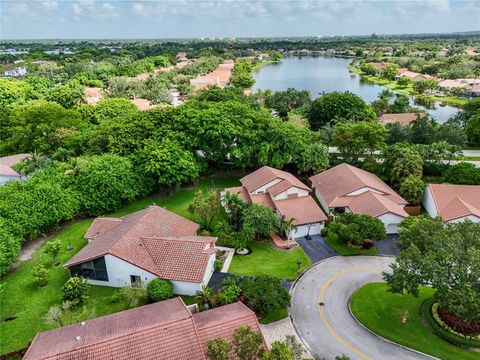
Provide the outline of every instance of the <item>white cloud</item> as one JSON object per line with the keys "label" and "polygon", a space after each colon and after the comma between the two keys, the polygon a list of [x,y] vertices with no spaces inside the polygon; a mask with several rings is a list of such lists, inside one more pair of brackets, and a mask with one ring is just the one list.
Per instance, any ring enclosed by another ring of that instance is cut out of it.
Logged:
{"label": "white cloud", "polygon": [[143,15],[144,13],[144,9],[145,9],[143,4],[139,2],[133,2],[131,8],[133,13]]}
{"label": "white cloud", "polygon": [[58,9],[58,2],[56,1],[43,0],[41,4],[43,9],[47,10],[49,11]]}
{"label": "white cloud", "polygon": [[30,12],[30,10],[27,4],[26,3],[16,2],[17,3],[13,3],[10,8],[10,14],[14,17],[22,17],[29,14]]}

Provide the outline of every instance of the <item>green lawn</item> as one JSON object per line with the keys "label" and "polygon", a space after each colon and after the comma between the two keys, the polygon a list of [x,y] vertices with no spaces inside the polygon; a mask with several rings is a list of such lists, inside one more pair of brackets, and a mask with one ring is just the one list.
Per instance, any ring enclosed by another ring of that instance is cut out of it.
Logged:
{"label": "green lawn", "polygon": [[[425,327],[420,317],[420,304],[434,294],[434,290],[427,287],[422,288],[418,298],[408,295],[394,294],[387,292],[386,283],[372,283],[362,287],[354,293],[350,301],[352,311],[357,319],[364,325],[376,333],[392,341],[446,360],[456,359],[469,360],[480,359],[480,353],[465,350],[454,346],[433,334]],[[408,323],[402,324],[402,318],[406,311],[408,315]]]}
{"label": "green lawn", "polygon": [[[267,241],[255,242],[249,242],[248,247],[252,252],[246,256],[235,255],[229,268],[229,272],[239,275],[251,276],[268,275],[274,276],[281,279],[287,279],[291,280],[295,279],[302,270],[310,265],[311,261],[299,246],[292,250],[284,251],[273,248]],[[297,260],[303,261],[298,271]]]}
{"label": "green lawn", "polygon": [[288,308],[283,308],[269,313],[265,316],[262,318],[258,321],[262,324],[267,324],[278,321],[287,317],[288,315]]}
{"label": "green lawn", "polygon": [[[39,248],[32,259],[24,263],[12,273],[4,277],[1,290],[0,355],[25,347],[37,332],[47,330],[49,327],[42,318],[51,306],[61,302],[61,289],[68,277],[68,271],[61,266],[52,267],[53,261]],[[129,213],[140,210],[153,203],[166,208],[188,218],[193,219],[187,209],[192,200],[196,189],[205,189],[211,186],[215,186],[219,188],[238,185],[238,177],[212,177],[200,179],[195,188],[181,188],[168,197],[153,196],[134,202],[111,216],[122,216]],[[63,264],[88,243],[82,236],[91,224],[92,219],[78,221],[60,231],[56,237],[62,244],[62,249],[57,260]],[[126,309],[126,304],[112,304],[110,300],[115,289],[110,287],[92,286],[88,306],[95,306],[97,317]],[[38,287],[31,276],[32,269],[39,264],[43,264],[52,269],[48,285],[42,288]],[[69,252],[66,248],[69,240],[75,249]],[[14,321],[3,322],[8,317],[17,317]],[[185,297],[186,302],[191,303],[193,299]]]}
{"label": "green lawn", "polygon": [[338,235],[334,234],[330,234],[324,238],[326,243],[332,248],[340,255],[344,256],[361,255],[376,255],[377,251],[375,247],[368,249],[355,249],[350,247],[339,239]]}

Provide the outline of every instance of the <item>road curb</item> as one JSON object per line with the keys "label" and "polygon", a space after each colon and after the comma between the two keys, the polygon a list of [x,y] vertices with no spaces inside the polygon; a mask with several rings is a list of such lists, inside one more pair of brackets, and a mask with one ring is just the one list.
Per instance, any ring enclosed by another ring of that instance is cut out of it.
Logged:
{"label": "road curb", "polygon": [[356,318],[351,309],[351,296],[348,302],[348,310],[351,316],[357,324],[370,333],[376,337],[386,342],[401,348],[403,349],[434,360],[441,360],[441,359],[433,356],[414,349],[408,347],[387,339],[377,334],[373,331],[364,325]]}

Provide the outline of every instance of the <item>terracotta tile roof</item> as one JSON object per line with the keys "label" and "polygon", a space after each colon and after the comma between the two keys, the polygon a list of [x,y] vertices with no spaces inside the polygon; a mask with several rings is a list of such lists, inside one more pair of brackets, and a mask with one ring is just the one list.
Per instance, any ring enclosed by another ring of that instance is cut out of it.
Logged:
{"label": "terracotta tile roof", "polygon": [[142,73],[138,75],[135,78],[139,80],[147,80],[150,76],[150,74],[148,73]]}
{"label": "terracotta tile roof", "polygon": [[14,170],[10,167],[2,164],[0,164],[0,175],[3,176],[20,177],[20,174],[19,174]]}
{"label": "terracotta tile roof", "polygon": [[123,221],[123,220],[119,218],[96,218],[85,234],[85,238],[89,239],[93,239],[98,236],[110,230],[114,227],[124,222]]}
{"label": "terracotta tile roof", "polygon": [[389,213],[395,214],[402,217],[407,217],[408,215],[400,206],[386,197],[367,190],[367,192],[354,196],[345,196],[341,198],[344,202],[344,205],[338,205],[341,206],[348,207],[353,213],[358,214],[369,215],[373,217],[377,217]]}
{"label": "terracotta tile roof", "polygon": [[204,359],[203,353],[192,316],[180,298],[176,298],[86,321],[85,325],[77,324],[37,334],[25,356],[25,360],[53,359],[60,360],[90,359],[94,360],[113,359],[117,360],[138,359]]}
{"label": "terracotta tile roof", "polygon": [[[185,281],[198,280],[202,271],[201,279],[196,282],[201,282],[206,268],[205,258],[209,256],[209,252],[204,252],[201,244],[211,243],[214,238],[206,237],[199,237],[195,235],[199,225],[163,208],[156,206],[151,206],[146,209],[125,216],[120,218],[121,222],[115,226],[106,225],[109,220],[102,220],[98,223],[94,222],[87,232],[88,235],[101,231],[94,236],[93,240],[68,261],[64,266],[68,267],[78,264],[109,254],[128,262],[160,277],[169,274],[167,279]],[[178,269],[177,262],[185,265],[183,269]],[[164,257],[163,253],[170,253],[169,260]],[[169,248],[176,249],[177,253],[172,254]],[[160,264],[159,259],[163,259],[165,263]],[[103,232],[106,226],[111,228]],[[173,268],[177,271],[167,270]]]}
{"label": "terracotta tile roof", "polygon": [[156,107],[150,104],[152,103],[148,100],[146,99],[137,98],[130,100],[132,104],[133,104],[141,111],[145,111],[150,109],[151,108]]}
{"label": "terracotta tile roof", "polygon": [[292,198],[274,201],[275,206],[281,216],[284,216],[288,219],[294,219],[294,225],[300,225],[314,223],[327,220],[327,217],[311,196],[304,196],[300,197]]}
{"label": "terracotta tile roof", "polygon": [[242,200],[247,202],[251,202],[251,200],[250,196],[246,190],[243,186],[241,186],[239,187],[225,188],[224,190],[225,192],[229,192],[231,194],[238,194],[238,195]]}
{"label": "terracotta tile roof", "polygon": [[143,239],[143,243],[151,257],[156,267],[156,274],[161,278],[189,282],[199,283],[203,281],[208,263],[210,259],[210,255],[216,251],[215,244],[216,238],[210,237],[193,236],[189,237],[150,238]]}
{"label": "terracotta tile roof", "polygon": [[312,185],[330,207],[336,198],[344,196],[362,188],[367,187],[375,190],[385,195],[388,195],[391,200],[398,204],[405,205],[408,203],[402,198],[392,189],[374,174],[347,164],[343,163],[321,173],[315,175],[310,178]]}
{"label": "terracotta tile roof", "polygon": [[140,359],[151,360],[155,359],[170,360],[205,360],[206,342],[212,338],[219,337],[231,340],[234,331],[241,325],[247,325],[256,331],[260,330],[255,314],[244,305],[240,303],[236,303],[198,313],[192,315],[181,299],[181,297],[167,300],[87,321],[83,324],[77,324],[40,333],[36,336],[25,355],[24,360],[125,360]]}
{"label": "terracotta tile roof", "polygon": [[275,207],[274,203],[270,194],[266,193],[261,193],[263,194],[257,194],[249,195],[252,203],[253,203],[271,208],[271,209],[275,209]]}
{"label": "terracotta tile roof", "polygon": [[440,184],[428,184],[427,187],[430,188],[433,199],[439,216],[445,221],[449,221],[468,216],[475,216],[480,218],[480,185],[462,185]]}
{"label": "terracotta tile roof", "polygon": [[[193,315],[201,343],[205,352],[207,348],[206,344],[209,339],[218,338],[218,337],[226,339],[228,341],[232,341],[234,331],[243,324],[250,327],[255,331],[261,331],[255,313],[240,302],[235,303],[223,306],[207,311],[200,312]],[[264,341],[264,345],[266,349],[266,344]]]}
{"label": "terracotta tile roof", "polygon": [[240,179],[241,184],[246,187],[249,192],[252,192],[264,185],[276,179],[288,180],[292,185],[302,189],[310,191],[309,187],[304,184],[294,176],[287,172],[266,166],[263,167],[244,177]]}
{"label": "terracotta tile roof", "polygon": [[29,157],[30,157],[30,154],[26,153],[20,153],[22,154],[10,155],[11,156],[0,157],[0,165],[2,165],[10,167],[16,164]]}
{"label": "terracotta tile roof", "polygon": [[380,123],[384,125],[388,124],[397,123],[398,123],[403,126],[410,126],[417,118],[418,117],[422,118],[425,117],[425,113],[402,113],[394,114],[396,113],[391,113],[389,114],[384,114],[381,116],[379,118]]}

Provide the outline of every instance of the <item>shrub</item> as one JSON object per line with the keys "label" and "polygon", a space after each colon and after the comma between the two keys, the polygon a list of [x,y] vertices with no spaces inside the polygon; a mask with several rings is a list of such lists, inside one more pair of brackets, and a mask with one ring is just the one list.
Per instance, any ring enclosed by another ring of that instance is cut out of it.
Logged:
{"label": "shrub", "polygon": [[226,340],[222,338],[215,338],[207,341],[207,351],[206,355],[209,360],[229,360],[229,354],[232,349],[232,345]]}
{"label": "shrub", "polygon": [[149,282],[147,286],[147,297],[150,302],[156,302],[168,299],[173,296],[173,285],[170,281],[163,279],[158,279],[158,278]]}
{"label": "shrub", "polygon": [[63,301],[67,301],[71,302],[76,305],[84,303],[88,298],[88,294],[90,286],[84,278],[74,276],[67,280],[63,287],[63,298],[62,296]]}
{"label": "shrub", "polygon": [[54,240],[56,241],[48,241],[45,245],[44,250],[46,254],[47,254],[54,260],[56,259],[60,251],[61,245],[60,241],[58,240]]}
{"label": "shrub", "polygon": [[438,314],[438,318],[450,328],[454,330],[457,333],[464,335],[480,335],[480,322],[470,321],[465,320],[460,318],[448,310],[441,307],[436,304],[432,305],[432,313],[437,321],[436,313]]}
{"label": "shrub", "polygon": [[455,165],[451,166],[445,171],[444,176],[444,181],[453,184],[457,184],[476,185],[480,184],[480,169],[476,168],[473,164],[462,162]]}
{"label": "shrub", "polygon": [[421,178],[417,176],[413,175],[409,175],[402,181],[400,187],[399,192],[402,197],[411,205],[415,206],[419,205],[422,200],[424,191],[424,184]]}
{"label": "shrub", "polygon": [[48,279],[50,275],[50,271],[42,265],[38,265],[34,267],[32,271],[32,275],[41,287],[46,285],[48,281]]}
{"label": "shrub", "polygon": [[275,310],[286,308],[290,303],[290,295],[286,289],[281,284],[280,280],[276,278],[268,276],[259,276],[259,277],[252,279],[247,278],[242,280],[239,285],[245,298],[247,306],[254,311],[257,315],[261,317]]}
{"label": "shrub", "polygon": [[221,260],[217,260],[217,258],[214,263],[214,270],[218,272],[221,271],[221,270],[223,266],[223,262]]}
{"label": "shrub", "polygon": [[129,286],[121,288],[118,292],[120,300],[124,300],[128,308],[133,308],[146,303],[147,297],[147,293],[145,289],[141,288],[137,288]]}
{"label": "shrub", "polygon": [[374,247],[374,242],[371,240],[368,239],[363,242],[363,248],[365,249],[369,249],[373,247]]}

